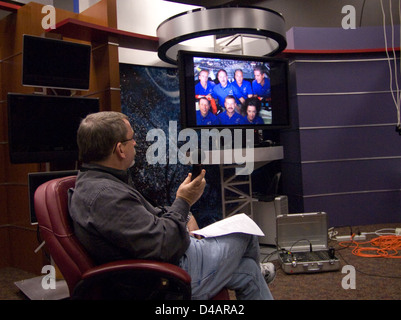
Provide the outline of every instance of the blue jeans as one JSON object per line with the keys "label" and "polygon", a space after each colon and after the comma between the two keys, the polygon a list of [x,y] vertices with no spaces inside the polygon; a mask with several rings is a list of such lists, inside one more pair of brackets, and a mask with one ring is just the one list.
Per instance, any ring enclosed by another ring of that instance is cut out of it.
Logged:
{"label": "blue jeans", "polygon": [[180,267],[187,271],[191,277],[192,281],[192,299],[208,300],[214,296],[223,288],[227,288],[235,291],[238,300],[264,300],[273,299],[270,291],[261,272],[259,261],[259,244],[256,236],[238,233],[218,237],[198,239],[191,237],[191,242],[189,247],[180,261]]}

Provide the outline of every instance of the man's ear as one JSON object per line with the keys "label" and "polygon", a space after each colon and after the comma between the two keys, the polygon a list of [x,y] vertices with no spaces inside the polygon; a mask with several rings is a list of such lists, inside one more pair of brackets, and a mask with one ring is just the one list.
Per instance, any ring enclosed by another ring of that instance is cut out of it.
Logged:
{"label": "man's ear", "polygon": [[126,156],[124,152],[122,147],[122,143],[120,142],[118,142],[116,146],[116,150],[115,152],[118,157],[125,160]]}

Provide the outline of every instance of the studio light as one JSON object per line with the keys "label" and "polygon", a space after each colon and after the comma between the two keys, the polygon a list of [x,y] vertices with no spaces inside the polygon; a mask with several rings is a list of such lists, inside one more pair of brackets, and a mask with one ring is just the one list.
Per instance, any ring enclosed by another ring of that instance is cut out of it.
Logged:
{"label": "studio light", "polygon": [[242,6],[226,7],[201,8],[181,13],[162,22],[157,29],[157,35],[159,39],[158,55],[161,60],[173,64],[177,63],[177,54],[179,50],[206,52],[234,53],[253,56],[272,56],[284,50],[287,44],[285,34],[285,21],[281,14],[269,9],[257,7]]}

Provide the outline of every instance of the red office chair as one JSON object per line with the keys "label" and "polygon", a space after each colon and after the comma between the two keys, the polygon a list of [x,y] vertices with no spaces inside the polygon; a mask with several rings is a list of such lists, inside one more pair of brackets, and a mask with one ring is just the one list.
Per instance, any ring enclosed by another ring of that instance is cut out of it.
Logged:
{"label": "red office chair", "polygon": [[[68,189],[75,187],[76,175],[48,181],[40,186],[35,193],[34,200],[35,210],[41,234],[54,261],[60,270],[69,288],[71,299],[84,299],[88,300],[101,299],[156,299],[160,300],[167,299],[191,299],[191,278],[187,272],[177,266],[167,263],[148,260],[128,260],[118,261],[96,266],[74,234],[70,217],[68,211]],[[224,289],[213,299],[220,300],[229,299],[228,291]]]}

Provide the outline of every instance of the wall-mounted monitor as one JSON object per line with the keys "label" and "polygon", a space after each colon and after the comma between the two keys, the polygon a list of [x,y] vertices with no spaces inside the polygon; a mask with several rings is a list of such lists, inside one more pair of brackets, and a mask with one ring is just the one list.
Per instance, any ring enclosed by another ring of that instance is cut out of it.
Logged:
{"label": "wall-mounted monitor", "polygon": [[35,163],[59,161],[78,161],[77,131],[81,120],[89,114],[99,111],[99,100],[96,98],[72,97],[68,96],[49,96],[37,94],[22,94],[8,93],[8,136],[10,161],[13,163]]}
{"label": "wall-mounted monitor", "polygon": [[37,219],[34,204],[34,195],[37,188],[44,183],[51,180],[69,176],[77,175],[79,170],[66,170],[64,171],[56,171],[40,172],[28,173],[28,184],[29,204],[30,220],[31,224],[37,224]]}
{"label": "wall-mounted monitor", "polygon": [[89,90],[91,51],[91,45],[49,38],[27,35],[23,35],[23,42],[22,84],[28,86],[58,88],[77,90]]}
{"label": "wall-mounted monitor", "polygon": [[178,61],[180,85],[181,113],[181,120],[183,128],[240,128],[265,129],[276,129],[289,127],[288,66],[288,61],[284,59],[198,52],[180,51],[178,55]]}

